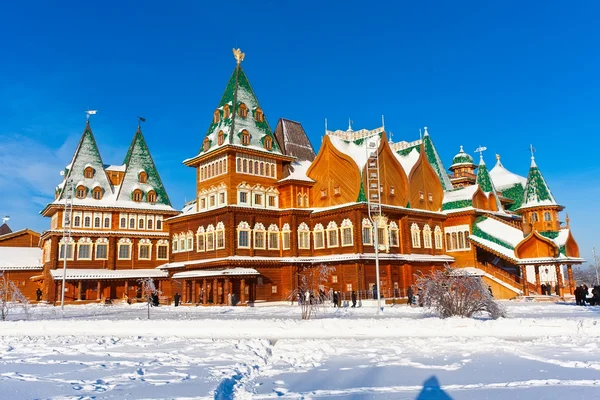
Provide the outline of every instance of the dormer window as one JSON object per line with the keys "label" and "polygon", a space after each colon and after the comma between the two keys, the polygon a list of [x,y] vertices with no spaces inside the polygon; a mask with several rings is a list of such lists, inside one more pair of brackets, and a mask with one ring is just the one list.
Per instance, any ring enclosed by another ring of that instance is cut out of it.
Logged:
{"label": "dormer window", "polygon": [[229,118],[230,114],[230,108],[228,104],[226,104],[223,108],[223,118],[225,119]]}
{"label": "dormer window", "polygon": [[156,193],[153,191],[149,191],[147,195],[147,199],[149,203],[154,204],[156,201]]}
{"label": "dormer window", "polygon": [[249,145],[250,143],[250,134],[247,130],[243,130],[241,133],[241,141],[243,145]]}
{"label": "dormer window", "polygon": [[210,147],[210,142],[207,136],[204,140],[203,144],[203,148],[204,152],[208,151]]}
{"label": "dormer window", "polygon": [[424,201],[424,194],[421,190],[419,193],[419,199],[420,201]]}
{"label": "dormer window", "polygon": [[76,197],[80,199],[82,199],[86,197],[87,188],[84,186],[81,185],[77,187],[76,192]]}
{"label": "dormer window", "polygon": [[240,117],[245,118],[247,118],[248,113],[248,109],[246,105],[243,103],[241,103],[238,109],[238,113]]}
{"label": "dormer window", "polygon": [[217,108],[217,110],[215,110],[213,118],[213,123],[216,124],[219,122],[220,118],[220,112]]}
{"label": "dormer window", "polygon": [[224,134],[222,130],[220,132],[219,130],[218,137],[218,145],[222,145],[224,142]]}
{"label": "dormer window", "polygon": [[428,201],[429,203],[433,203],[433,195],[432,193],[428,193]]}
{"label": "dormer window", "polygon": [[137,202],[141,202],[143,198],[143,193],[141,190],[137,189],[133,191],[132,197],[133,201]]}
{"label": "dormer window", "polygon": [[85,168],[84,173],[84,177],[87,178],[93,178],[94,174],[94,169],[91,167],[89,166]]}
{"label": "dormer window", "polygon": [[259,108],[258,107],[255,111],[255,120],[258,122],[264,122],[264,116],[263,111]]}
{"label": "dormer window", "polygon": [[321,198],[326,198],[327,196],[327,189],[325,188],[320,190]]}
{"label": "dormer window", "polygon": [[340,196],[341,194],[341,190],[340,186],[336,186],[338,185],[334,186],[334,196]]}
{"label": "dormer window", "polygon": [[100,187],[96,187],[93,189],[92,196],[93,198],[97,200],[100,200],[102,197],[102,190]]}
{"label": "dormer window", "polygon": [[264,145],[265,149],[270,150],[272,150],[272,145],[273,143],[271,138],[267,136],[266,138],[265,136]]}
{"label": "dormer window", "polygon": [[390,196],[394,196],[395,194],[395,188],[394,186],[390,186]]}
{"label": "dormer window", "polygon": [[147,173],[145,171],[141,171],[138,176],[139,183],[146,183],[147,181]]}

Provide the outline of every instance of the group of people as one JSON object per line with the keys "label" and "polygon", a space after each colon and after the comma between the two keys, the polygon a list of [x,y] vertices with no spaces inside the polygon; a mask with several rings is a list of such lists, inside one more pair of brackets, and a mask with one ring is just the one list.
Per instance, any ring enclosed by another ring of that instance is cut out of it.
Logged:
{"label": "group of people", "polygon": [[600,305],[600,286],[598,285],[595,286],[590,290],[587,285],[583,284],[576,288],[574,292],[576,303],[575,304],[585,306],[587,302],[587,304],[592,305]]}
{"label": "group of people", "polygon": [[[544,283],[546,284],[541,284],[541,294],[544,295],[552,295],[552,285],[549,283]],[[556,294],[560,294],[558,292],[558,285]]]}
{"label": "group of people", "polygon": [[[327,294],[323,289],[319,289],[317,295],[309,290],[303,291],[299,288],[297,292],[297,297],[298,305],[309,304],[323,304],[326,300],[330,300],[334,307],[342,308],[342,300],[343,294],[339,291],[330,291],[329,290]],[[355,308],[357,303],[357,296],[355,291],[352,291],[351,296],[352,308]]]}

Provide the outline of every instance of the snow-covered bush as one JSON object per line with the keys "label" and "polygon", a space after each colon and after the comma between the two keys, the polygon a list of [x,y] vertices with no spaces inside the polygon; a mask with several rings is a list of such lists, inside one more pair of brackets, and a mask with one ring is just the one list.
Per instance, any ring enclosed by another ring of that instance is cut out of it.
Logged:
{"label": "snow-covered bush", "polygon": [[151,298],[155,295],[159,295],[160,293],[156,287],[152,278],[143,278],[138,280],[141,287],[142,298],[143,297],[147,299],[147,311],[148,319],[150,319],[150,306],[153,299]]}
{"label": "snow-covered bush", "polygon": [[16,308],[22,308],[22,309],[26,315],[29,309],[29,303],[27,299],[13,282],[7,278],[4,273],[0,273],[0,317],[3,321],[6,320],[10,311]]}
{"label": "snow-covered bush", "polygon": [[302,267],[298,273],[298,287],[288,294],[288,299],[292,301],[297,301],[301,307],[301,313],[302,319],[311,319],[312,316],[317,314],[320,309],[324,306],[325,298],[320,286],[329,281],[331,273],[335,271],[335,267],[331,267],[324,265],[316,267]]}
{"label": "snow-covered bush", "polygon": [[434,310],[439,317],[444,318],[455,316],[470,317],[479,312],[487,312],[493,320],[505,316],[505,309],[493,299],[488,286],[477,276],[470,275],[460,270],[455,270],[448,267],[444,271],[436,270],[430,275],[423,275],[417,279],[416,283],[419,299],[419,304]]}

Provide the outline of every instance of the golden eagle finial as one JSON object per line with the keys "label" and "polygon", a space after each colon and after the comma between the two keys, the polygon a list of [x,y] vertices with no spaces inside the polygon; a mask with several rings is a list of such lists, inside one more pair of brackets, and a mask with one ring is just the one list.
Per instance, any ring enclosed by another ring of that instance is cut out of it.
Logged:
{"label": "golden eagle finial", "polygon": [[237,49],[233,48],[233,53],[238,65],[244,60],[245,55],[239,48]]}

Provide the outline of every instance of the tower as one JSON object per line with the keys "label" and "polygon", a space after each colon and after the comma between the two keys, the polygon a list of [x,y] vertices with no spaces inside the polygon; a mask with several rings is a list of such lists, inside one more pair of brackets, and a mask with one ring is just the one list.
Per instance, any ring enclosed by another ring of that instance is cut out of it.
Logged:
{"label": "tower", "polygon": [[454,174],[450,179],[454,188],[459,188],[467,186],[474,185],[476,182],[475,168],[477,167],[475,164],[472,156],[464,152],[462,144],[459,153],[455,155],[452,161],[452,165],[448,169]]}

